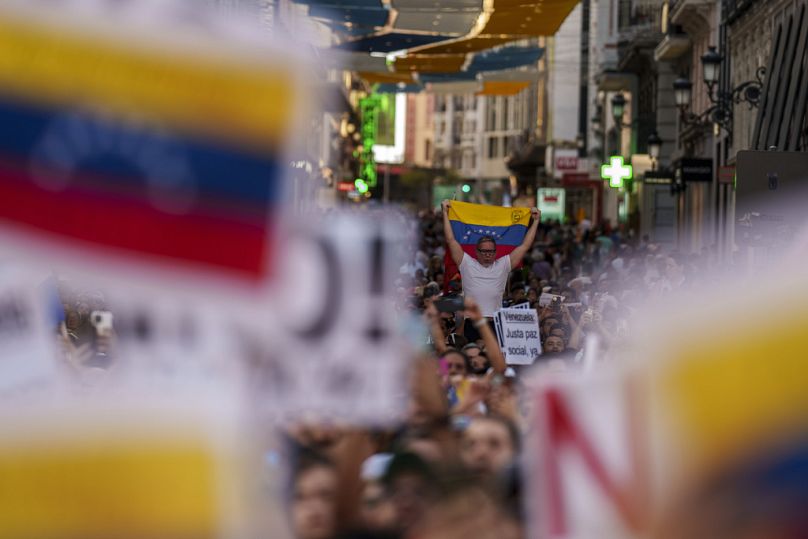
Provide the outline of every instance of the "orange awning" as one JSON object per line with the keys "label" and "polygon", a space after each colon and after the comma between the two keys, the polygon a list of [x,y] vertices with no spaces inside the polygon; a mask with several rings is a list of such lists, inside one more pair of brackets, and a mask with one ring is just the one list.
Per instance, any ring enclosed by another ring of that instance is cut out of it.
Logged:
{"label": "orange awning", "polygon": [[399,73],[415,72],[424,73],[452,73],[460,71],[466,60],[466,54],[433,55],[423,56],[418,54],[395,59],[394,70]]}
{"label": "orange awning", "polygon": [[483,82],[483,89],[476,95],[507,96],[512,96],[517,94],[527,88],[530,83],[525,81],[509,82],[492,81],[492,82]]}

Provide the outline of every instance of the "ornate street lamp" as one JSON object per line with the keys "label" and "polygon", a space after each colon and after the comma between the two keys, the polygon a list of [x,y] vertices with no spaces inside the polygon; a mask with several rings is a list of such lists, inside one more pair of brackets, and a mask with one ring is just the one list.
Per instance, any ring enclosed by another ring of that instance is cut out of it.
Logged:
{"label": "ornate street lamp", "polygon": [[612,110],[612,114],[616,124],[619,126],[622,126],[622,120],[625,110],[626,100],[622,93],[618,93],[613,96],[611,100]]}
{"label": "ornate street lamp", "polygon": [[655,130],[648,138],[647,143],[648,149],[648,153],[651,159],[655,162],[659,159],[661,148],[663,142]]}
{"label": "ornate street lamp", "polygon": [[717,52],[716,47],[710,46],[705,54],[701,56],[701,59],[703,71],[703,80],[710,88],[718,83],[720,75],[720,67],[723,60],[723,56]]}
{"label": "ornate street lamp", "polygon": [[760,99],[766,68],[762,66],[757,69],[755,79],[746,81],[727,91],[715,90],[720,80],[721,67],[724,57],[717,51],[716,47],[710,46],[705,54],[701,56],[703,79],[708,89],[708,97],[712,106],[699,115],[687,111],[691,103],[692,91],[692,82],[683,77],[674,81],[673,85],[675,102],[681,113],[682,125],[686,127],[695,126],[707,126],[712,123],[718,125],[731,135],[732,131],[732,110],[734,105],[745,101],[751,109],[757,107]]}
{"label": "ornate street lamp", "polygon": [[686,108],[690,106],[692,93],[692,84],[687,78],[680,77],[674,81],[673,85],[674,91],[674,97],[676,106],[680,108]]}

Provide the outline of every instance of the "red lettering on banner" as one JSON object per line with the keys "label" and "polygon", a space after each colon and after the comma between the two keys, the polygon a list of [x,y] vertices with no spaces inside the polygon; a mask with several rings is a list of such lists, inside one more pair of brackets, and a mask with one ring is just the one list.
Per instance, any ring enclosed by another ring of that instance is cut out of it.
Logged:
{"label": "red lettering on banner", "polygon": [[546,415],[546,431],[544,441],[544,467],[547,491],[549,532],[553,535],[562,535],[568,532],[568,520],[565,507],[563,486],[559,458],[563,447],[574,448],[580,455],[586,468],[607,499],[613,503],[618,515],[630,531],[639,532],[645,528],[646,509],[648,502],[645,479],[645,455],[638,431],[639,423],[637,415],[639,410],[633,400],[633,393],[628,390],[626,402],[628,413],[630,462],[632,467],[631,475],[622,485],[610,473],[597,453],[596,448],[574,417],[565,397],[559,389],[550,388],[541,395]]}

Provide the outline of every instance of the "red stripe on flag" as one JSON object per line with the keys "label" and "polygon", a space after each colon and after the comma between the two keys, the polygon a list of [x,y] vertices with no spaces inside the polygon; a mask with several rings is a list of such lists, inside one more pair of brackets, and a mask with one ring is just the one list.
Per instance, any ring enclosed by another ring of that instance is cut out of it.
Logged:
{"label": "red stripe on flag", "polygon": [[248,223],[195,214],[172,215],[160,211],[150,206],[147,201],[100,196],[72,189],[56,192],[42,189],[29,181],[23,172],[3,167],[0,171],[0,218],[25,227],[45,232],[56,238],[75,241],[75,246],[113,255],[111,248],[130,251],[113,253],[127,255],[141,261],[144,254],[157,256],[169,265],[178,261],[207,266],[211,269],[225,270],[253,279],[266,276],[266,254],[268,246],[268,222]]}
{"label": "red stripe on flag", "polygon": [[[444,284],[443,289],[444,293],[449,293],[449,282],[453,279],[459,276],[459,269],[452,259],[448,245],[445,246],[446,252],[444,262]],[[508,255],[516,248],[515,246],[501,245],[497,245],[496,250],[496,259]],[[476,259],[476,244],[460,244],[463,251],[469,256]]]}

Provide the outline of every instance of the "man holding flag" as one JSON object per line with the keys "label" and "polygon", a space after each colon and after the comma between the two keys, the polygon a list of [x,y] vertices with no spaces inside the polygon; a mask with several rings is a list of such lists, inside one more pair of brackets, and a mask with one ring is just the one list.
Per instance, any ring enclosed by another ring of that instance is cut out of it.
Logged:
{"label": "man holding flag", "polygon": [[[485,320],[491,323],[496,311],[501,308],[503,295],[511,269],[518,266],[535,239],[540,213],[538,209],[496,207],[444,200],[442,204],[444,229],[448,249],[447,254],[445,278],[448,282],[453,276],[449,261],[459,269],[462,279],[464,295],[473,298],[479,305]],[[465,325],[464,334],[471,342],[479,338],[478,327]],[[527,221],[532,216],[533,220],[528,228]],[[485,323],[479,320],[475,325]]]}

